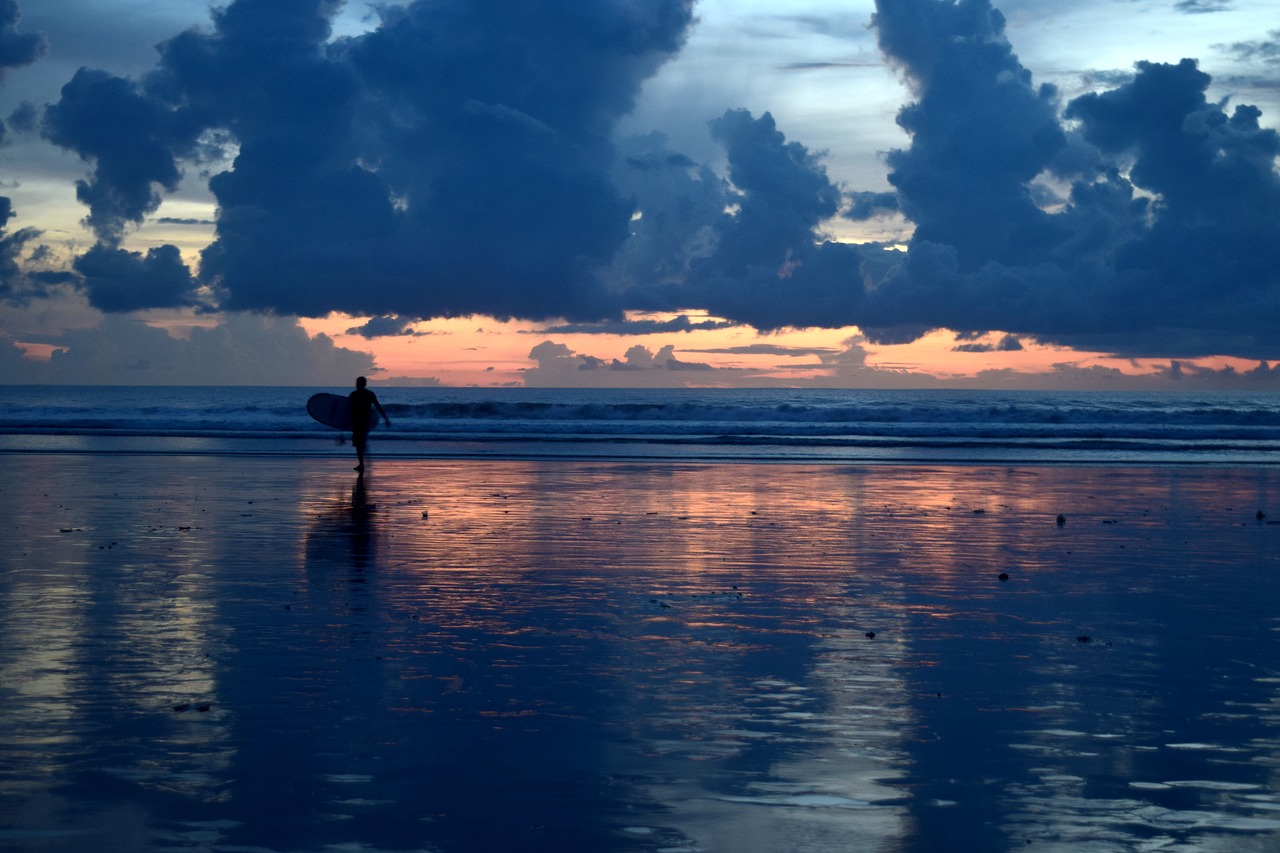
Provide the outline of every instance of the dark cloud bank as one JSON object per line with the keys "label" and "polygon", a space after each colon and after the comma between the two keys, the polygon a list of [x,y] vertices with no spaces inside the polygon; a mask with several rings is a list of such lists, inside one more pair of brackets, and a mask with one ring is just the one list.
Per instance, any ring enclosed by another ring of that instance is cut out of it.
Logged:
{"label": "dark cloud bank", "polygon": [[[28,244],[40,235],[33,229],[9,230],[8,223],[15,215],[10,197],[0,195],[0,299],[19,301],[28,298],[30,287],[19,261]],[[16,0],[0,0],[0,84],[9,71],[29,65],[44,56],[47,51],[47,42],[44,34],[20,32],[21,13]],[[29,104],[6,122],[0,120],[0,145],[6,141],[9,124],[24,130],[33,120],[33,109]]]}
{"label": "dark cloud bank", "polygon": [[[1036,85],[1005,37],[1003,16],[986,0],[878,0],[874,23],[882,51],[911,85],[914,100],[897,117],[911,144],[886,155],[892,192],[856,192],[830,181],[818,155],[786,137],[770,116],[729,109],[709,127],[727,156],[725,176],[667,149],[660,135],[616,141],[614,125],[631,110],[642,84],[679,51],[694,19],[692,0],[423,0],[384,10],[379,28],[356,38],[332,39],[333,0],[239,0],[213,13],[212,27],[163,42],[154,72],[134,81],[83,68],[42,116],[44,138],[83,157],[91,170],[76,190],[100,243],[76,260],[75,271],[92,304],[108,312],[202,304],[201,286],[225,309],[316,316],[336,309],[377,318],[367,333],[404,333],[406,319],[476,314],[574,322],[617,322],[625,309],[700,310],[760,328],[859,326],[875,342],[903,341],[946,327],[975,339],[987,330],[1133,356],[1230,355],[1274,359],[1280,307],[1280,135],[1260,126],[1257,108],[1208,101],[1209,76],[1194,63],[1139,64],[1114,88],[1065,102],[1051,86]],[[187,167],[235,158],[209,181],[219,206],[215,237],[193,276],[166,247],[141,255],[120,248],[121,235],[153,212]],[[893,212],[915,224],[908,251],[827,241],[820,229],[835,216],[865,219]]]}
{"label": "dark cloud bank", "polygon": [[180,340],[134,317],[121,314],[108,316],[97,328],[66,331],[55,342],[58,347],[47,362],[26,360],[20,348],[0,339],[0,375],[23,376],[26,383],[39,384],[232,385],[250,383],[268,386],[345,384],[352,377],[373,372],[372,356],[338,347],[326,335],[311,337],[293,321],[243,313],[226,315],[216,327],[192,329],[189,339]]}

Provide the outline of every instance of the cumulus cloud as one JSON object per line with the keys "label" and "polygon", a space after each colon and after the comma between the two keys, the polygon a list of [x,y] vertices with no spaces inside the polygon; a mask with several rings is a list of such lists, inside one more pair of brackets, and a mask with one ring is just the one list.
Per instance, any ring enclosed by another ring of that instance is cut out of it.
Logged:
{"label": "cumulus cloud", "polygon": [[580,386],[603,387],[681,387],[689,383],[689,374],[694,373],[704,376],[726,372],[704,363],[688,361],[678,358],[672,345],[663,346],[656,352],[642,345],[635,345],[628,349],[622,359],[605,359],[574,351],[566,345],[547,340],[534,347],[529,356],[536,366],[523,372],[524,385],[532,387],[565,387]]}
{"label": "cumulus cloud", "polygon": [[102,244],[116,248],[127,228],[143,220],[182,177],[181,163],[209,155],[202,146],[225,139],[236,156],[232,165],[209,180],[219,208],[215,240],[203,254],[200,274],[226,307],[316,316],[340,309],[356,314],[426,317],[484,313],[500,317],[595,319],[619,315],[619,304],[593,277],[627,239],[632,207],[611,182],[613,125],[632,108],[641,84],[681,46],[692,19],[692,0],[558,0],[550,4],[417,1],[383,8],[381,26],[361,36],[333,40],[330,23],[342,4],[333,0],[238,0],[213,11],[211,31],[187,31],[161,44],[159,67],[138,82],[83,68],[44,113],[44,136],[92,164],[92,173],[76,189]]}
{"label": "cumulus cloud", "polygon": [[[609,262],[627,238],[632,208],[610,182],[612,127],[631,108],[642,82],[679,49],[692,18],[689,0],[524,3],[415,2],[385,9],[381,27],[360,37],[327,42],[332,3],[239,0],[217,16],[213,34],[187,33],[164,46],[160,79],[171,96],[207,106],[240,143],[234,167],[210,182],[221,208],[216,240],[203,257],[202,274],[222,289],[227,306],[318,314],[339,307],[352,313],[425,317],[482,313],[505,317],[594,319],[618,313],[618,304],[594,284],[594,268]],[[283,49],[275,36],[290,34]]]}
{"label": "cumulus cloud", "polygon": [[47,52],[48,46],[46,38],[43,33],[23,33],[18,31],[18,26],[21,19],[21,10],[16,0],[0,0],[0,80],[2,80],[6,71],[28,65],[43,57]]}
{"label": "cumulus cloud", "polygon": [[799,143],[787,140],[770,113],[757,117],[745,110],[730,110],[711,123],[712,136],[725,148],[728,166],[728,183],[706,174],[677,176],[669,195],[654,205],[660,214],[650,217],[649,199],[641,197],[637,234],[640,241],[650,240],[650,228],[667,228],[673,208],[686,214],[679,227],[691,251],[677,274],[675,264],[665,266],[666,278],[632,287],[626,295],[642,307],[665,311],[698,306],[718,316],[770,330],[791,326],[836,326],[854,323],[861,300],[861,255],[855,247],[826,240],[819,227],[839,212],[842,202],[841,190],[828,178],[820,156]]}
{"label": "cumulus cloud", "polygon": [[7,222],[15,216],[9,197],[0,196],[0,300],[15,302],[25,301],[31,294],[32,290],[30,279],[20,261],[27,245],[39,237],[39,231],[32,228],[25,228],[10,232]]}
{"label": "cumulus cloud", "polygon": [[196,286],[176,247],[169,245],[151,248],[146,253],[134,252],[98,244],[74,260],[74,269],[82,276],[81,284],[92,306],[108,313],[161,308],[191,307],[199,304],[195,294]]}
{"label": "cumulus cloud", "polygon": [[[713,167],[671,150],[661,133],[617,141],[613,133],[648,79],[680,49],[693,21],[692,0],[419,0],[383,7],[377,27],[359,36],[333,37],[337,0],[236,0],[212,13],[211,28],[183,33],[161,44],[159,65],[134,81],[83,68],[42,115],[43,136],[83,158],[91,170],[76,190],[100,243],[74,263],[81,289],[104,311],[191,304],[207,293],[226,309],[321,317],[337,310],[375,318],[358,335],[404,334],[417,318],[471,315],[567,322],[563,331],[654,332],[652,323],[626,323],[627,311],[700,312],[759,328],[860,326],[877,343],[908,341],[938,327],[979,336],[992,332],[1136,356],[1273,356],[1280,308],[1280,137],[1253,106],[1208,101],[1209,76],[1193,61],[1136,64],[1132,75],[1097,79],[1098,90],[1068,102],[1051,86],[1037,84],[1006,38],[1004,16],[987,0],[878,0],[872,25],[881,51],[908,83],[913,99],[897,116],[910,144],[885,154],[890,190],[850,191],[828,178],[822,153],[788,137],[770,113],[728,109],[708,127],[725,158]],[[175,251],[127,253],[120,244],[128,229],[148,218],[193,162],[210,165],[218,219],[196,276],[184,274]],[[912,231],[908,251],[835,242],[825,229],[839,218],[901,217]],[[612,365],[561,353],[553,357],[607,373]],[[1235,46],[1237,54],[1266,58],[1271,42]],[[1185,11],[1207,11],[1217,3],[1190,2]]]}
{"label": "cumulus cloud", "polygon": [[113,246],[119,243],[126,225],[139,223],[158,208],[162,197],[156,187],[171,191],[177,188],[181,175],[179,160],[192,154],[205,124],[195,110],[170,108],[149,97],[131,81],[97,70],[81,68],[62,89],[60,101],[44,110],[43,133],[51,143],[75,152],[94,167],[90,178],[76,182],[76,197],[89,208],[87,223],[102,242]]}
{"label": "cumulus cloud", "polygon": [[[1256,107],[1208,102],[1205,95],[1210,79],[1191,59],[1177,64],[1137,63],[1135,75],[1114,89],[1082,96],[1060,109],[1055,91],[1035,84],[1010,49],[1000,14],[986,1],[880,0],[875,17],[883,51],[902,67],[919,98],[899,114],[913,144],[888,156],[901,209],[916,225],[908,255],[870,288],[861,321],[874,340],[899,340],[935,327],[972,331],[997,329],[1054,342],[1132,355],[1230,354],[1264,359],[1274,351],[1274,321],[1280,314],[1280,189],[1275,164],[1280,136],[1260,125]],[[1068,199],[1053,212],[1040,207],[1034,187],[1045,176],[1072,181]],[[1064,129],[1063,118],[1078,123],[1078,132]]]}

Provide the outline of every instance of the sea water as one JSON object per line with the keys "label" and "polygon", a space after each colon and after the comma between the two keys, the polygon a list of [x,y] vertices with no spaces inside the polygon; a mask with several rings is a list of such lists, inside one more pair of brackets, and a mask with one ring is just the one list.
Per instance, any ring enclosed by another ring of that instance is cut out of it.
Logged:
{"label": "sea water", "polygon": [[[1194,392],[1177,393],[679,389],[643,390],[479,388],[379,388],[379,393],[393,424],[376,432],[373,452],[384,457],[614,458],[827,461],[1031,462],[1275,464],[1280,461],[1280,395]],[[239,453],[329,455],[345,453],[341,434],[307,418],[306,400],[317,388],[8,387],[0,387],[0,450]]]}
{"label": "sea water", "polygon": [[1280,850],[1280,587],[1280,529],[1255,511],[1280,516],[1280,468],[918,465],[714,464],[585,460],[380,460],[359,480],[345,461],[300,457],[9,453],[0,472],[6,547],[0,554],[0,849],[36,853],[151,850],[190,853],[593,851],[609,853],[821,853],[1267,851]]}
{"label": "sea water", "polygon": [[378,388],[393,423],[374,434],[371,473],[354,476],[350,448],[303,410],[313,389],[0,388],[0,530],[0,849],[46,853],[88,850],[245,851],[603,851],[765,853],[988,851],[1274,851],[1280,849],[1280,429],[1274,396],[822,391],[623,391]]}

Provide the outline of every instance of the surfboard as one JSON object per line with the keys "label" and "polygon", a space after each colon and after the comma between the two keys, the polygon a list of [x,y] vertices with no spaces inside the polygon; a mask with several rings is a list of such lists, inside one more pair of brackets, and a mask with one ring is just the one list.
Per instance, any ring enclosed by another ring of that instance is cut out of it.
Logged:
{"label": "surfboard", "polygon": [[[318,393],[310,397],[306,405],[307,412],[312,418],[321,423],[340,430],[351,431],[353,427],[351,405],[348,396],[328,393]],[[370,421],[371,430],[376,424],[376,418]]]}

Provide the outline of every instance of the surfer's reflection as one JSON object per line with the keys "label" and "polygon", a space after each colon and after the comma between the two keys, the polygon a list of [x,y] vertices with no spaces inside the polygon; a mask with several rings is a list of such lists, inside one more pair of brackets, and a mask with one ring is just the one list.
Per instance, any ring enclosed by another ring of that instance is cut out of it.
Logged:
{"label": "surfer's reflection", "polygon": [[[331,593],[346,589],[353,592],[371,582],[378,555],[375,504],[370,501],[367,478],[361,473],[351,488],[349,496],[339,493],[317,513],[307,533],[306,548],[306,572],[316,591],[327,589]],[[359,609],[354,598],[346,606]]]}
{"label": "surfer's reflection", "polygon": [[368,501],[365,476],[362,471],[358,476],[352,490],[350,513],[351,522],[350,529],[350,561],[353,572],[362,572],[374,564],[376,546],[374,541],[372,515],[376,507]]}

